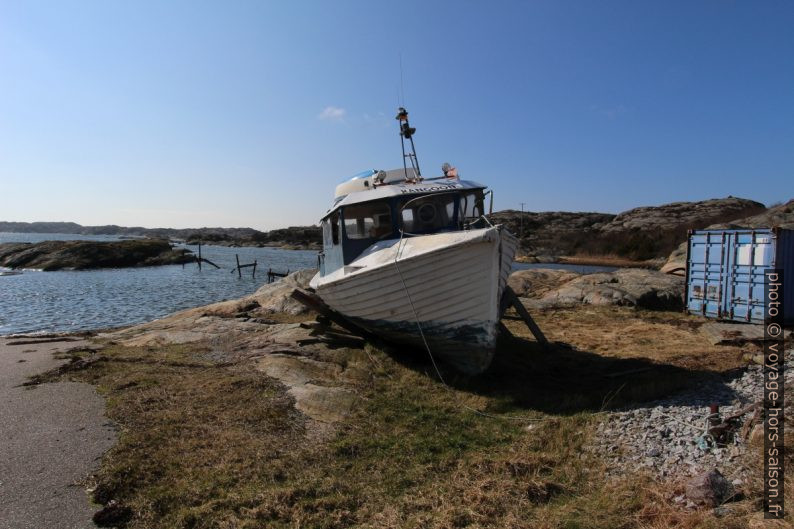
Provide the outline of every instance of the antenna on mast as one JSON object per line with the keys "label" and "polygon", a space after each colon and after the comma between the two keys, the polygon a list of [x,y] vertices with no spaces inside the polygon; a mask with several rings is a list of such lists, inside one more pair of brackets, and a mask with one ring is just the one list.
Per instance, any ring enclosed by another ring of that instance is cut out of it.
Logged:
{"label": "antenna on mast", "polygon": [[[416,132],[416,128],[410,127],[408,119],[408,111],[403,107],[399,107],[396,118],[400,123],[400,132],[403,156],[404,168],[404,172],[406,181],[415,181],[422,180],[417,157],[415,151],[415,147],[412,135]],[[408,167],[409,160],[413,171],[413,176],[409,178],[407,169]],[[406,140],[409,140],[410,144],[409,146],[410,150],[406,153]]]}
{"label": "antenna on mast", "polygon": [[400,98],[399,105],[403,108],[405,105],[404,86],[403,75],[402,54],[400,52],[399,56],[400,76]]}

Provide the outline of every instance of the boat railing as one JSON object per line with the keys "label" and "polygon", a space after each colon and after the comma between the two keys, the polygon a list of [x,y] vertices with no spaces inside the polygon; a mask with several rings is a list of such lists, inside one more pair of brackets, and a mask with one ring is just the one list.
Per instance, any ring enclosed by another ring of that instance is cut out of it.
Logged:
{"label": "boat railing", "polygon": [[477,222],[480,220],[484,220],[490,228],[494,226],[487,217],[488,216],[482,215],[473,222]]}

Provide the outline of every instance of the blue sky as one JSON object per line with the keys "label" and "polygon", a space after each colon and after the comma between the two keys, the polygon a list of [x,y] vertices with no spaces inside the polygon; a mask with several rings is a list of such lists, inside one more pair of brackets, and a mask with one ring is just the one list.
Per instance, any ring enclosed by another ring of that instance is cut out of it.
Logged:
{"label": "blue sky", "polygon": [[263,229],[314,223],[331,200],[334,187],[343,177],[371,168],[393,168],[402,165],[395,112],[400,100],[400,56],[403,64],[404,103],[411,113],[420,163],[426,176],[435,176],[445,160],[457,166],[462,176],[493,187],[497,209],[574,210],[616,212],[637,206],[734,195],[771,203],[794,197],[794,3],[787,1],[721,1],[329,2],[130,2],[0,1],[0,221],[64,220],[82,223],[180,227],[247,226]]}

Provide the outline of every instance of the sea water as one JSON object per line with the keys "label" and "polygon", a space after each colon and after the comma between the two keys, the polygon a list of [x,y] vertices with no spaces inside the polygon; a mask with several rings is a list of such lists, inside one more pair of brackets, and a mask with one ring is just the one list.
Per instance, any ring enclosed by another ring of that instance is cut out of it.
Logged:
{"label": "sea water", "polygon": [[[317,266],[317,252],[273,248],[201,246],[202,255],[222,268],[217,269],[205,263],[200,271],[196,264],[97,270],[40,272],[24,270],[20,275],[0,276],[0,335],[16,333],[76,331],[129,325],[162,317],[175,311],[229,299],[235,299],[253,293],[266,282],[268,268],[282,272]],[[63,234],[18,234],[0,233],[0,242],[37,242],[47,240],[119,240],[110,236],[86,236]],[[256,277],[252,277],[252,268],[242,269],[242,279],[233,269],[236,264],[235,253],[243,265],[257,261]],[[197,251],[197,246],[177,246]]]}

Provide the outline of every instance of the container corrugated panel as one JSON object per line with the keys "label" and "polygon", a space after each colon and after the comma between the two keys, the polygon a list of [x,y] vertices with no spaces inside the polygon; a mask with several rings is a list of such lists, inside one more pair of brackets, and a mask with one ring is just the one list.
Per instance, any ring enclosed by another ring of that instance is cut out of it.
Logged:
{"label": "container corrugated panel", "polygon": [[690,232],[688,245],[686,305],[688,312],[719,319],[760,323],[764,318],[764,271],[773,268],[782,269],[784,282],[784,320],[788,323],[794,322],[794,230],[774,229],[739,229],[735,230],[698,230]]}

